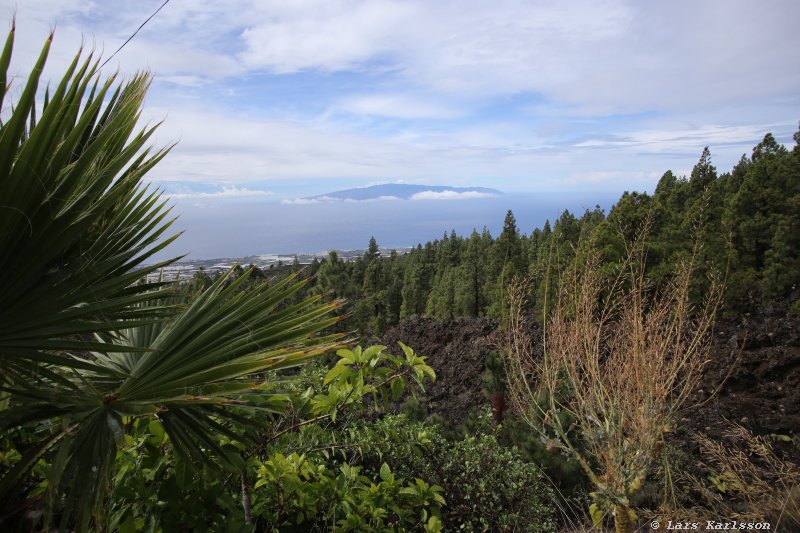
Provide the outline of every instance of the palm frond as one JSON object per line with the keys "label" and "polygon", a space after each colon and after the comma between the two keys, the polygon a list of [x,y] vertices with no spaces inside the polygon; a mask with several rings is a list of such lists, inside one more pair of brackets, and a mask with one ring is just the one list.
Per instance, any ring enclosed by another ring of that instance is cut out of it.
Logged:
{"label": "palm frond", "polygon": [[[48,95],[39,117],[35,105],[40,76],[48,55],[52,35],[48,39],[8,119],[0,127],[0,250],[0,366],[22,359],[42,363],[56,355],[66,363],[81,366],[62,353],[90,349],[84,334],[118,330],[132,316],[147,321],[170,311],[165,308],[141,308],[135,304],[166,296],[172,289],[162,283],[133,283],[175,259],[147,266],[142,263],[167,246],[176,236],[163,238],[172,222],[166,202],[141,182],[144,174],[166,155],[170,147],[152,152],[146,145],[156,127],[135,132],[136,121],[150,78],[142,73],[112,92],[115,82],[114,75],[101,83],[91,54],[82,61],[78,53],[54,91]],[[0,59],[0,80],[5,97],[7,73],[15,33],[12,28]]]}
{"label": "palm frond", "polygon": [[[69,495],[63,504],[82,526],[103,497],[105,484],[118,446],[122,417],[155,417],[161,421],[176,452],[185,459],[215,467],[238,468],[234,457],[224,451],[218,441],[221,435],[249,445],[249,434],[260,426],[236,412],[243,409],[277,411],[287,398],[270,390],[263,373],[297,364],[341,346],[343,335],[315,335],[339,320],[331,315],[341,302],[321,303],[315,295],[278,311],[277,306],[286,301],[308,282],[292,276],[264,290],[242,292],[238,290],[250,274],[249,270],[232,280],[233,269],[190,301],[188,293],[172,293],[167,300],[153,300],[138,307],[174,305],[182,311],[170,319],[128,327],[107,342],[118,345],[118,349],[95,353],[88,368],[52,369],[57,378],[41,373],[34,381],[10,378],[8,384],[0,388],[15,400],[10,407],[0,412],[0,431],[26,425],[32,427],[57,417],[71,429],[58,445],[66,455],[56,478],[66,480],[62,490]],[[0,481],[0,502],[14,488],[26,471],[17,468]],[[226,426],[226,420],[236,420],[236,431]],[[70,495],[79,487],[83,498],[75,499]]]}

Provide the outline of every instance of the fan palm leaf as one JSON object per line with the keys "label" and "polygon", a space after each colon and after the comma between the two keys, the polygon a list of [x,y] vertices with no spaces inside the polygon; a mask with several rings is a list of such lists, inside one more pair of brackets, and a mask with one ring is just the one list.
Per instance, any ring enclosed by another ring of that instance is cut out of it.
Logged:
{"label": "fan palm leaf", "polygon": [[[152,301],[142,305],[158,306],[178,303],[183,310],[171,319],[126,329],[113,340],[121,350],[92,353],[94,365],[108,371],[72,369],[53,380],[41,375],[35,382],[14,380],[2,389],[14,399],[11,406],[0,413],[0,429],[9,430],[24,425],[33,428],[58,416],[60,423],[47,437],[47,448],[57,445],[64,459],[54,464],[56,481],[65,480],[59,490],[67,494],[65,518],[73,513],[80,529],[85,529],[103,499],[105,486],[123,435],[124,417],[153,417],[161,421],[176,452],[186,460],[217,467],[215,458],[228,468],[236,467],[218,442],[220,434],[249,444],[248,426],[257,427],[254,421],[235,412],[242,409],[279,411],[285,397],[270,391],[270,383],[264,379],[263,372],[296,365],[340,345],[341,335],[311,336],[337,322],[331,314],[340,302],[321,303],[316,295],[279,310],[275,309],[309,282],[292,276],[260,291],[240,292],[240,285],[249,277],[250,271],[231,281],[232,270],[190,302],[185,294],[170,295],[171,302]],[[0,481],[0,501],[12,491],[26,470],[20,466]],[[48,451],[34,446],[20,463],[27,465]],[[229,419],[238,422],[235,431],[224,424]],[[80,500],[69,496],[78,491]]]}
{"label": "fan palm leaf", "polygon": [[[144,262],[169,244],[176,236],[163,238],[172,221],[165,199],[142,183],[143,176],[171,149],[154,150],[146,146],[156,126],[136,132],[136,122],[150,78],[142,73],[115,89],[115,75],[100,83],[96,60],[77,54],[56,88],[46,93],[43,109],[37,115],[36,100],[41,73],[50,50],[51,34],[7,119],[0,126],[0,250],[0,367],[8,371],[23,371],[32,361],[86,367],[91,365],[74,360],[69,353],[99,345],[84,342],[87,334],[116,330],[132,319],[146,322],[168,312],[169,308],[139,307],[134,304],[161,297],[170,290],[161,283],[133,283],[175,259],[145,266]],[[4,102],[10,87],[6,83],[15,30],[11,29],[0,59],[0,103]]]}

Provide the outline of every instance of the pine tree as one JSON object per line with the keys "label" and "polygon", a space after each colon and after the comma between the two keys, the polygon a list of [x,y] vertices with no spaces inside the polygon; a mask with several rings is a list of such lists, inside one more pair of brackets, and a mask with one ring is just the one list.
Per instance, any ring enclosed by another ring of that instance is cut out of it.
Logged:
{"label": "pine tree", "polygon": [[717,178],[716,169],[711,163],[711,157],[709,147],[705,147],[698,162],[693,168],[689,182],[691,186],[692,193],[696,195],[699,194]]}
{"label": "pine tree", "polygon": [[455,269],[449,267],[438,273],[427,300],[425,311],[427,315],[435,318],[442,319],[452,318],[454,316],[455,298],[455,279],[454,275]]}
{"label": "pine tree", "polygon": [[366,262],[370,262],[376,259],[380,256],[379,248],[376,239],[372,235],[368,244],[368,248],[365,254],[364,259]]}
{"label": "pine tree", "polygon": [[508,209],[504,222],[503,230],[495,242],[495,259],[499,267],[495,269],[498,272],[506,271],[510,275],[520,274],[523,270],[523,263],[524,261],[521,241],[515,218],[512,211]]}
{"label": "pine tree", "polygon": [[401,309],[403,300],[402,291],[404,280],[404,275],[406,262],[404,257],[400,257],[396,250],[392,249],[385,269],[387,273],[386,304],[386,319],[388,325],[396,324],[399,320],[401,315]]}
{"label": "pine tree", "polygon": [[420,316],[424,315],[428,289],[427,271],[425,257],[428,244],[424,250],[419,244],[417,248],[407,255],[407,263],[404,274],[403,286],[401,291],[402,297],[402,302],[400,316],[402,318],[414,316]]}
{"label": "pine tree", "polygon": [[461,267],[457,270],[455,286],[455,303],[458,314],[476,317],[484,315],[486,307],[486,301],[485,290],[487,274],[486,261],[487,250],[484,241],[475,229],[466,243]]}
{"label": "pine tree", "polygon": [[797,147],[791,152],[777,143],[770,133],[755,148],[739,189],[727,203],[724,218],[730,228],[734,253],[732,257],[732,273],[729,277],[729,304],[750,306],[764,298],[775,300],[787,296],[794,284],[786,280],[800,278],[800,269],[796,251],[800,230],[800,159]]}
{"label": "pine tree", "polygon": [[509,283],[517,276],[524,274],[527,270],[521,241],[513,212],[509,209],[504,220],[503,230],[493,244],[493,259],[491,263],[492,270],[489,276],[494,280],[495,286],[494,294],[488,312],[490,316],[500,317],[504,306],[504,294]]}

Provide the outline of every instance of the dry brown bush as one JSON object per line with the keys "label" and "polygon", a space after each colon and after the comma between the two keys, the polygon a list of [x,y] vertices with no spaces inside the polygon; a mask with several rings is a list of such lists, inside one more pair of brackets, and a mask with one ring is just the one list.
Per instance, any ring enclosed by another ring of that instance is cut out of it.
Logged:
{"label": "dry brown bush", "polygon": [[713,473],[707,477],[715,487],[710,487],[708,482],[690,474],[685,475],[692,481],[692,486],[699,491],[713,514],[742,522],[769,522],[774,530],[800,531],[800,471],[796,465],[777,456],[768,440],[764,437],[755,435],[739,425],[732,424],[719,441],[702,434],[696,437],[708,471]]}
{"label": "dry brown bush", "polygon": [[515,410],[552,447],[558,448],[578,462],[594,485],[592,514],[597,523],[610,512],[620,533],[632,531],[635,518],[628,499],[640,488],[662,448],[664,433],[670,431],[678,412],[686,407],[691,393],[696,389],[708,354],[711,325],[721,297],[721,284],[713,280],[704,304],[694,307],[689,300],[693,271],[691,259],[680,265],[671,279],[656,287],[644,275],[646,248],[642,240],[632,244],[616,278],[610,279],[601,272],[598,252],[592,250],[578,255],[568,272],[560,273],[555,298],[545,319],[542,356],[538,357],[522,321],[527,298],[527,285],[516,281],[509,290],[510,309],[505,348],[510,400]]}

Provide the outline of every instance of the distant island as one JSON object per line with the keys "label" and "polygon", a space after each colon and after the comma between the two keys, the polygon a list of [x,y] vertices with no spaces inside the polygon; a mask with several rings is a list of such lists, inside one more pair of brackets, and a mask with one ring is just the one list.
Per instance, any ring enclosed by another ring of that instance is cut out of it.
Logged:
{"label": "distant island", "polygon": [[314,196],[306,197],[302,200],[311,201],[342,201],[349,200],[356,201],[379,200],[418,200],[483,198],[503,195],[501,191],[495,189],[483,187],[460,187],[428,185],[406,184],[382,184],[365,187],[347,189]]}

